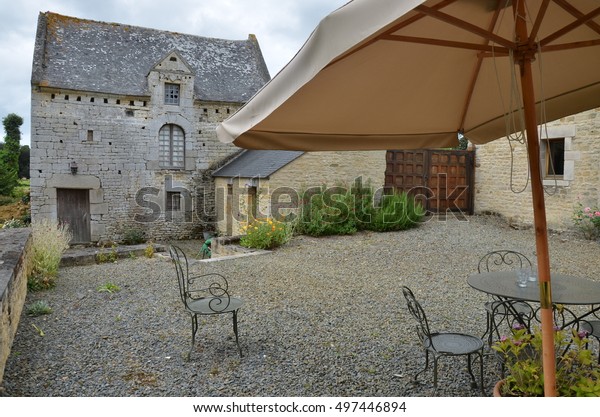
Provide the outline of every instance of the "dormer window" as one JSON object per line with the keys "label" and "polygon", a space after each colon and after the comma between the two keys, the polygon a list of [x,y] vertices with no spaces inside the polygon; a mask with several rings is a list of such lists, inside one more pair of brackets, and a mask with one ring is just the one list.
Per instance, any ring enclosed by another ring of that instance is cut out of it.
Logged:
{"label": "dormer window", "polygon": [[165,83],[164,90],[165,88],[165,99],[164,103],[168,105],[179,105],[180,89],[180,84]]}

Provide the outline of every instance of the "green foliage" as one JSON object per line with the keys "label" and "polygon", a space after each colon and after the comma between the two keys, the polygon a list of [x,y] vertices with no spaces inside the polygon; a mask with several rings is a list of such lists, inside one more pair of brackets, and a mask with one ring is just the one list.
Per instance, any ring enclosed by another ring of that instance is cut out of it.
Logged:
{"label": "green foliage", "polygon": [[239,239],[241,246],[259,249],[272,249],[280,246],[286,243],[291,239],[292,233],[291,225],[271,219],[258,219],[248,225],[241,228],[247,233]]}
{"label": "green foliage", "polygon": [[[503,395],[510,396],[544,396],[544,384],[542,358],[542,341],[541,332],[538,328],[533,334],[529,333],[526,328],[517,325],[512,332],[512,337],[504,337],[493,345],[493,349],[502,355],[507,372],[502,391]],[[574,330],[554,330],[554,340],[556,363],[556,383],[558,395],[563,396],[600,396],[600,367],[593,357],[591,350],[587,348],[589,341],[586,332],[578,332]]]}
{"label": "green foliage", "polygon": [[68,247],[72,237],[67,224],[59,224],[54,220],[43,218],[32,222],[32,260],[31,271],[28,277],[28,289],[35,291],[51,288],[55,286],[55,281],[58,274],[58,270],[62,255]]}
{"label": "green foliage", "polygon": [[27,224],[22,220],[13,218],[4,222],[2,226],[3,229],[14,228],[20,228],[27,227]]}
{"label": "green foliage", "polygon": [[0,157],[0,196],[11,196],[13,189],[18,185],[18,174],[17,169],[11,167],[2,161]]}
{"label": "green foliage", "polygon": [[100,264],[103,263],[112,263],[117,262],[118,256],[117,245],[113,243],[107,253],[105,245],[102,245],[100,251],[96,255],[96,262]]}
{"label": "green foliage", "polygon": [[127,245],[134,245],[144,243],[146,240],[144,230],[131,228],[124,231],[123,237],[123,243]]}
{"label": "green foliage", "polygon": [[416,226],[425,214],[425,210],[413,198],[404,193],[395,192],[382,196],[378,205],[375,204],[376,198],[372,187],[363,187],[359,183],[350,189],[339,187],[310,189],[303,193],[303,202],[301,206],[301,213],[296,222],[295,226],[297,233],[315,236],[352,234],[359,230],[368,230],[380,232],[403,230]]}
{"label": "green foliage", "polygon": [[13,188],[17,186],[19,168],[20,144],[21,133],[19,128],[23,123],[23,119],[19,116],[15,114],[8,114],[3,120],[4,129],[6,133],[4,144],[0,153],[0,194],[9,196]]}
{"label": "green foliage", "polygon": [[30,179],[30,148],[27,144],[20,147],[20,152],[18,162],[18,177],[23,178]]}
{"label": "green foliage", "polygon": [[155,253],[155,249],[153,244],[149,242],[144,251],[144,253],[145,257],[149,258],[153,258]]}
{"label": "green foliage", "polygon": [[38,316],[50,314],[52,313],[52,309],[49,305],[45,300],[38,300],[27,306],[26,309],[28,315],[36,317]]}
{"label": "green foliage", "polygon": [[111,294],[117,292],[121,290],[119,286],[111,282],[106,282],[106,283],[98,287],[97,290],[99,292],[107,292]]}
{"label": "green foliage", "polygon": [[383,232],[405,230],[416,226],[425,214],[425,211],[420,204],[416,203],[414,199],[405,193],[400,193],[395,191],[391,194],[383,195],[379,206],[368,205],[365,209],[370,215],[370,221],[366,222],[361,222],[361,228],[379,232]]}
{"label": "green foliage", "polygon": [[301,211],[295,226],[297,233],[313,236],[338,235],[345,235],[357,233],[358,228],[355,213],[356,201],[352,192],[342,187],[328,188],[324,187],[312,188],[307,190],[303,193]]}
{"label": "green foliage", "polygon": [[[15,202],[15,198],[11,196],[5,195],[0,195],[0,206],[3,206],[7,205],[12,204]],[[0,168],[1,170],[1,166]],[[1,188],[1,184],[0,186]]]}
{"label": "green foliage", "polygon": [[600,238],[600,208],[596,207],[584,207],[582,203],[579,201],[574,209],[573,218],[572,218],[575,225],[586,239],[594,240]]}

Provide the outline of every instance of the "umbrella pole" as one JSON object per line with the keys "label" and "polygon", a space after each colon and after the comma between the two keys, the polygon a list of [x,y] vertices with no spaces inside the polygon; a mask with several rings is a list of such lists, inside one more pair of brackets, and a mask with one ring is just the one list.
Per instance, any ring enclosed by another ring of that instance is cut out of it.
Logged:
{"label": "umbrella pole", "polygon": [[524,1],[519,1],[519,9],[516,28],[518,37],[524,42],[519,58],[524,113],[527,136],[527,147],[531,180],[537,258],[541,309],[542,359],[544,382],[544,396],[557,396],[556,389],[556,367],[554,347],[554,326],[552,304],[548,239],[544,194],[540,166],[540,150],[536,118],[535,99],[531,63],[534,58],[536,50],[529,45],[527,49],[526,44],[528,39],[526,27]]}

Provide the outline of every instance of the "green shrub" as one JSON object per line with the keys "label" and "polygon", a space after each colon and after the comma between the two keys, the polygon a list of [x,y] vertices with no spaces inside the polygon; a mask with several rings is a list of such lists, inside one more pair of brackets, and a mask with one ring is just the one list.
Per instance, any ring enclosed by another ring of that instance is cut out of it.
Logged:
{"label": "green shrub", "polygon": [[130,245],[134,245],[144,243],[146,240],[144,231],[137,229],[128,229],[124,231],[123,240],[123,244]]}
{"label": "green shrub", "polygon": [[383,195],[379,207],[371,206],[371,220],[368,222],[361,223],[361,228],[379,232],[396,231],[408,229],[416,226],[425,214],[425,211],[420,204],[416,203],[413,197],[409,196],[405,193],[394,192],[393,194]]}
{"label": "green shrub", "polygon": [[67,224],[58,224],[56,221],[43,218],[32,222],[32,261],[31,272],[28,277],[28,288],[34,291],[48,289],[54,287],[62,254],[68,247],[72,236]]}
{"label": "green shrub", "polygon": [[280,246],[288,242],[292,235],[292,225],[270,219],[258,219],[250,224],[241,228],[247,233],[240,238],[240,245],[248,248],[265,249],[272,249]]}
{"label": "green shrub", "polygon": [[52,309],[49,305],[45,300],[39,300],[34,302],[26,307],[27,314],[35,317],[52,313]]}
{"label": "green shrub", "polygon": [[155,249],[153,244],[152,243],[148,243],[144,251],[144,255],[148,258],[153,258],[155,253]]}
{"label": "green shrub", "polygon": [[405,193],[394,192],[388,195],[383,195],[378,205],[374,204],[376,200],[372,187],[356,186],[349,189],[341,187],[310,189],[304,192],[302,202],[300,214],[295,225],[296,233],[315,236],[353,234],[358,230],[368,230],[380,232],[403,230],[416,226],[425,214],[425,210],[413,198]]}
{"label": "green shrub", "polygon": [[105,251],[105,245],[103,244],[100,249],[99,253],[96,254],[96,262],[100,264],[103,263],[113,263],[117,262],[118,258],[117,245],[113,243],[110,248],[108,252]]}
{"label": "green shrub", "polygon": [[12,228],[20,228],[27,227],[27,224],[22,220],[13,218],[4,222],[2,226],[3,229]]}
{"label": "green shrub", "polygon": [[12,196],[0,195],[0,206],[2,206],[12,204],[16,202],[16,199],[13,197]]}
{"label": "green shrub", "polygon": [[118,292],[121,290],[119,286],[111,282],[108,282],[98,287],[97,290],[99,292],[107,292],[112,294],[113,293]]}
{"label": "green shrub", "polygon": [[342,235],[353,234],[357,232],[357,220],[355,214],[355,201],[354,196],[351,191],[341,187],[336,187],[328,188],[322,187],[307,190],[303,194],[300,216],[298,218],[295,227],[297,233],[313,236],[338,235]]}

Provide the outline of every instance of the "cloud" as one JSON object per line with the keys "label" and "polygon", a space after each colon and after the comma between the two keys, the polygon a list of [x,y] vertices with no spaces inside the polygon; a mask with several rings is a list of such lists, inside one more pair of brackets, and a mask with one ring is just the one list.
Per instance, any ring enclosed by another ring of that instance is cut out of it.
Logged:
{"label": "cloud", "polygon": [[38,13],[49,11],[79,18],[132,25],[210,37],[229,39],[246,39],[250,33],[256,35],[271,75],[275,75],[294,55],[303,44],[319,21],[329,13],[344,4],[347,0],[221,0],[217,2],[190,0],[180,0],[173,5],[157,0],[106,0],[99,2],[91,2],[76,0],[50,0],[42,2],[35,0],[5,1],[0,21],[3,29],[0,34],[0,80],[2,91],[0,98],[0,117],[4,118],[8,113],[15,113],[24,118],[25,122],[21,129],[23,144],[30,144],[30,88],[31,68]]}

